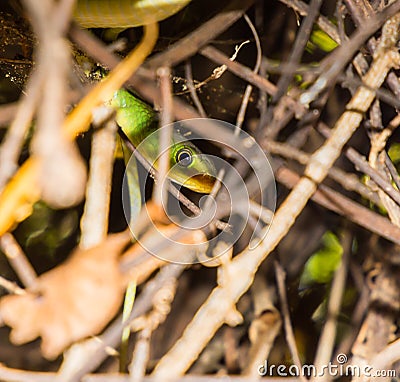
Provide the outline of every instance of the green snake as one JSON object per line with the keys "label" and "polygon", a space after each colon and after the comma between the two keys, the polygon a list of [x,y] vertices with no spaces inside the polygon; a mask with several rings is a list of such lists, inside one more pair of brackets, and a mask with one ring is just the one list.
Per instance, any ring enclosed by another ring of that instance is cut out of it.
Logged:
{"label": "green snake", "polygon": [[[153,134],[158,128],[158,123],[157,116],[153,109],[126,90],[120,88],[115,94],[110,104],[116,111],[116,120],[119,126],[135,147],[137,147],[144,158],[156,168],[158,167],[157,158],[159,154],[159,134]],[[173,128],[172,135],[172,140],[169,148],[170,154],[170,170],[169,175],[172,180],[194,191],[204,193],[210,193],[215,179],[215,169],[211,161],[199,151],[197,147],[187,140],[177,131]]]}
{"label": "green snake", "polygon": [[74,14],[74,18],[82,27],[89,28],[126,28],[144,25],[160,21],[174,14],[188,4],[192,0],[78,0],[76,6]]}
{"label": "green snake", "polygon": [[[183,8],[191,0],[78,0],[74,14],[75,20],[82,26],[86,28],[94,27],[109,28],[125,28],[148,24],[165,19]],[[153,134],[158,128],[157,114],[152,108],[124,89],[115,92],[110,104],[116,111],[116,121],[129,140],[138,148],[142,156],[157,169],[157,158],[159,154],[159,134]],[[171,180],[188,188],[195,192],[210,193],[215,180],[215,169],[213,165],[199,150],[196,146],[189,142],[173,129],[172,134],[172,141],[170,147],[170,169],[169,176]],[[137,216],[141,206],[141,201],[139,182],[135,160],[127,168],[127,174],[131,204],[131,220]],[[125,157],[127,163],[129,158]]]}

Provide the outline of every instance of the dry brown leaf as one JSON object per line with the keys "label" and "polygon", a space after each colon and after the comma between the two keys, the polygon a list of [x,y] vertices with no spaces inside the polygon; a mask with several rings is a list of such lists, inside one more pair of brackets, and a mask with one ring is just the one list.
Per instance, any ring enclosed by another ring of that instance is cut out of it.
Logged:
{"label": "dry brown leaf", "polygon": [[35,291],[29,291],[24,295],[12,295],[3,297],[0,301],[0,315],[5,324],[12,328],[10,336],[11,342],[17,345],[31,341],[38,337],[42,338],[41,348],[43,356],[49,359],[54,359],[66,348],[72,343],[89,336],[98,334],[115,315],[121,305],[124,293],[124,282],[119,267],[118,258],[123,248],[130,240],[130,233],[124,232],[119,234],[111,235],[101,244],[87,250],[76,250],[66,262],[39,277]]}

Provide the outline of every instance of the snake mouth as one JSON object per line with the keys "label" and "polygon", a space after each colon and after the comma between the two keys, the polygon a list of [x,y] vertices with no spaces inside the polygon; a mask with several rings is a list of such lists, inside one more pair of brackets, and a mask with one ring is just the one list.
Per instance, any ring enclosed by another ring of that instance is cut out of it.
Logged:
{"label": "snake mouth", "polygon": [[[211,191],[214,185],[216,179],[214,176],[207,174],[200,174],[202,173],[191,176],[184,185],[185,186],[193,190],[194,191],[201,193],[209,194]],[[193,183],[193,186],[190,185],[190,183]]]}

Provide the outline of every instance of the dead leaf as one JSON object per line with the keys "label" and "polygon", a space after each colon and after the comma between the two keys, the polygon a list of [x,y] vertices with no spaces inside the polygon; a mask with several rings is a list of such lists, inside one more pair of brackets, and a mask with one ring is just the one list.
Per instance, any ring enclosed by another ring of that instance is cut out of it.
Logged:
{"label": "dead leaf", "polygon": [[130,239],[129,233],[124,232],[119,234],[111,235],[102,244],[86,250],[77,249],[65,263],[42,275],[38,278],[35,291],[30,290],[24,295],[12,295],[3,297],[0,301],[0,315],[5,324],[12,328],[10,336],[11,342],[17,345],[31,341],[38,337],[42,338],[41,350],[44,357],[48,359],[54,359],[71,344],[83,338],[98,334],[116,314],[122,302],[125,287],[118,260],[120,254]]}

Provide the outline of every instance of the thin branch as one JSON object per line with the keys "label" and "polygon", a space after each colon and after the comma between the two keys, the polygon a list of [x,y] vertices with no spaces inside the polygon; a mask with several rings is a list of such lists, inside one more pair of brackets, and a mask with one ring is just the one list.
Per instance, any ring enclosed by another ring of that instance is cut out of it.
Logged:
{"label": "thin branch", "polygon": [[[236,123],[236,127],[234,133],[235,135],[239,135],[241,127],[243,123],[250,96],[253,88],[249,83],[246,87],[242,100],[241,106],[237,116]],[[253,73],[258,73],[261,64],[262,58],[262,50],[260,40],[257,32],[249,17],[244,13],[244,18],[251,30],[255,40],[257,52],[257,57],[255,65],[253,69]]]}
{"label": "thin branch", "polygon": [[163,210],[163,205],[166,209],[168,198],[168,190],[169,180],[167,176],[168,174],[170,162],[170,148],[172,140],[172,128],[171,123],[173,122],[172,113],[172,85],[170,80],[171,72],[170,67],[160,67],[157,71],[160,81],[160,87],[162,103],[162,106],[160,118],[160,125],[161,129],[156,133],[159,134],[159,168],[157,176],[157,181],[153,193],[154,202]]}
{"label": "thin branch", "polygon": [[[328,176],[342,186],[345,190],[356,192],[363,197],[369,200],[377,206],[381,206],[381,201],[376,193],[362,183],[356,175],[344,172],[344,171],[336,167],[332,167],[329,171]],[[283,158],[293,159],[304,165],[307,165],[310,155],[286,143],[275,142],[267,140],[269,141],[265,141],[265,147],[271,154],[275,154],[285,157]]]}
{"label": "thin branch", "polygon": [[[8,293],[13,294],[19,295],[23,295],[27,292],[25,290],[21,288],[14,282],[10,281],[6,279],[2,276],[0,276],[0,287],[4,288]],[[0,325],[2,324],[2,320],[0,316]]]}
{"label": "thin branch", "polygon": [[400,177],[395,166],[391,160],[388,154],[385,151],[385,164],[387,168],[389,171],[390,175],[398,190],[400,190]]}
{"label": "thin branch", "polygon": [[135,345],[135,348],[132,356],[132,360],[129,366],[129,373],[130,375],[129,382],[142,382],[146,372],[146,366],[148,362],[150,353],[150,348],[151,328],[145,328],[140,332],[138,334],[138,339]]}
{"label": "thin branch", "polygon": [[197,109],[197,110],[202,118],[206,118],[208,116],[207,115],[199,98],[197,94],[196,89],[194,85],[192,73],[192,66],[190,60],[186,60],[185,65],[185,73],[187,84],[188,89],[190,93],[192,99]]}
{"label": "thin branch", "polygon": [[[325,32],[335,41],[339,44],[341,43],[340,37],[336,27],[332,23],[329,19],[321,15],[319,15],[316,22],[319,27]],[[279,0],[284,4],[291,8],[302,16],[307,16],[309,9],[309,5],[301,1],[297,0]]]}
{"label": "thin branch", "polygon": [[[376,169],[372,168],[368,162],[365,157],[358,153],[354,148],[346,146],[344,149],[345,156],[356,166],[356,168],[360,171],[367,175],[389,196],[398,204],[400,205],[400,194],[387,179],[384,178]],[[318,130],[326,137],[331,136],[331,130],[325,125],[319,122],[318,126]]]}
{"label": "thin branch", "polygon": [[42,78],[43,72],[39,69],[35,69],[28,80],[24,94],[18,104],[18,107],[12,123],[8,129],[0,148],[0,191],[2,190],[9,179],[15,172],[18,167],[18,160],[23,144],[23,142],[34,115],[39,99],[39,95],[41,91]]}
{"label": "thin branch", "polygon": [[0,247],[7,257],[12,267],[25,287],[34,289],[37,281],[37,275],[36,273],[22,249],[12,234],[6,232],[0,239]]}
{"label": "thin branch", "polygon": [[350,13],[356,24],[358,26],[362,25],[363,22],[369,18],[374,15],[374,10],[372,6],[369,2],[361,0],[362,1],[347,0],[343,0]]}
{"label": "thin branch", "polygon": [[319,14],[319,11],[322,4],[322,0],[311,0],[310,4],[308,7],[308,11],[306,16],[302,22],[299,30],[296,35],[296,40],[293,49],[292,49],[287,63],[291,68],[291,70],[286,71],[280,78],[277,85],[277,90],[273,98],[273,103],[280,99],[285,92],[291,81],[294,73],[294,69],[299,63],[304,52],[304,50],[311,34],[314,23]]}
{"label": "thin branch", "polygon": [[[290,318],[290,313],[287,298],[285,282],[286,275],[284,270],[280,264],[274,260],[275,274],[277,282],[278,290],[281,306],[281,311],[283,316],[283,320],[285,332],[286,341],[290,350],[291,355],[294,363],[298,368],[298,370],[302,370],[302,365],[296,344],[293,328]],[[300,378],[303,382],[307,380],[304,375],[301,375]]]}
{"label": "thin branch", "polygon": [[270,95],[274,95],[276,92],[276,86],[265,78],[260,76],[254,72],[249,68],[235,61],[230,60],[230,58],[212,46],[208,45],[200,50],[199,53],[202,55],[219,64],[224,65],[233,73],[239,77],[256,86],[260,89],[265,91]]}
{"label": "thin branch", "polygon": [[248,333],[251,344],[246,365],[242,373],[254,378],[261,375],[259,366],[262,365],[269,356],[275,341],[281,330],[282,322],[281,315],[275,306],[276,294],[276,289],[274,285],[268,285],[260,274],[254,280],[251,290],[253,301],[255,318],[251,322]]}
{"label": "thin branch", "polygon": [[[327,310],[327,318],[321,333],[319,340],[314,363],[316,370],[322,370],[322,368],[330,362],[333,352],[336,338],[337,328],[337,322],[342,302],[343,295],[345,290],[348,266],[351,254],[352,238],[347,233],[342,241],[343,254],[339,268],[335,272],[330,289],[330,293]],[[328,381],[332,378],[329,374],[319,378],[315,378],[314,380]]]}
{"label": "thin branch", "polygon": [[387,346],[380,352],[374,356],[370,362],[374,370],[384,370],[388,368],[397,361],[400,360],[400,339],[398,339],[393,342]]}
{"label": "thin branch", "polygon": [[[362,227],[383,237],[396,244],[400,244],[400,229],[393,224],[386,218],[372,211],[368,208],[362,206],[324,185],[320,185],[318,189],[314,194],[311,199],[322,206],[343,216]],[[297,174],[286,168],[278,168],[276,175],[276,179],[290,189],[294,188],[300,178]]]}
{"label": "thin branch", "polygon": [[[104,126],[97,129],[93,134],[90,164],[90,174],[87,185],[86,192],[86,201],[83,215],[81,221],[81,233],[80,246],[83,248],[88,248],[97,244],[104,240],[107,234],[108,228],[109,207],[110,201],[114,156],[116,144],[116,138],[117,126],[114,120],[108,120]],[[97,114],[103,111],[109,112],[107,108],[103,107],[96,109]]]}
{"label": "thin branch", "polygon": [[339,354],[349,354],[354,343],[357,337],[362,321],[369,306],[370,296],[370,291],[367,283],[365,283],[363,272],[358,265],[354,264],[354,260],[350,262],[350,269],[353,279],[355,279],[355,284],[359,284],[358,288],[359,290],[359,297],[356,305],[353,310],[350,322],[351,324],[351,330],[342,340],[338,346],[333,357],[334,360],[337,360]]}
{"label": "thin branch", "polygon": [[15,119],[16,114],[18,110],[18,104],[16,101],[15,103],[11,103],[0,105],[0,127],[6,127],[8,128],[10,123]]}

